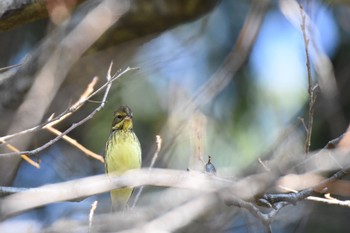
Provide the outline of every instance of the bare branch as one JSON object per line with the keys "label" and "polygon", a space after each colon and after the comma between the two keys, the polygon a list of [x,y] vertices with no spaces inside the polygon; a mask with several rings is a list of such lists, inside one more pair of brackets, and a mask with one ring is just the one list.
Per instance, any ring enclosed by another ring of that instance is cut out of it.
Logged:
{"label": "bare branch", "polygon": [[[62,133],[53,139],[43,145],[32,150],[17,152],[13,152],[0,154],[0,156],[6,157],[7,156],[13,156],[17,155],[24,154],[32,155],[38,153],[52,145],[62,138],[64,136],[73,130],[77,127],[83,124],[89,120],[98,112],[103,108],[104,104],[104,102],[100,102],[102,103],[93,111],[87,116],[80,121],[71,125],[71,126]],[[90,95],[89,95],[87,99],[83,102],[84,103],[93,96],[95,95],[105,88],[107,89],[106,90],[103,99],[107,98],[108,93],[107,90],[110,90],[106,88],[108,86],[114,81],[122,76],[129,71],[139,69],[137,68],[131,68],[127,67],[124,71],[114,75],[112,79],[103,85]],[[45,129],[45,125],[41,127]],[[82,104],[81,102],[78,106]]]}
{"label": "bare branch", "polygon": [[[141,169],[139,170],[132,170],[119,177],[112,178],[104,174],[56,184],[47,185],[37,188],[31,188],[26,191],[20,190],[21,192],[8,196],[1,200],[0,205],[0,218],[5,218],[20,212],[59,201],[74,200],[84,198],[89,196],[106,192],[119,188],[128,187],[132,187],[146,185],[169,187],[174,187],[193,190],[198,190],[202,192],[212,192],[218,190],[219,188],[231,186],[233,183],[229,180],[211,176],[202,173],[160,169]],[[7,190],[6,186],[4,189]]]}
{"label": "bare branch", "polygon": [[350,200],[341,200],[333,198],[326,198],[310,196],[310,197],[307,198],[307,200],[323,203],[330,205],[336,205],[338,206],[350,208]]}
{"label": "bare branch", "polygon": [[[77,148],[83,152],[87,155],[95,159],[100,161],[100,162],[104,163],[104,159],[103,156],[99,155],[88,149],[79,143],[74,139],[66,135],[63,135],[62,139],[63,139],[68,142],[72,145]],[[46,129],[58,136],[59,136],[63,133],[58,130],[50,126],[47,126]]]}
{"label": "bare branch", "polygon": [[[27,162],[31,165],[38,169],[40,168],[40,167],[39,163],[38,163],[34,161],[26,155],[24,154],[20,154],[21,158]],[[20,150],[14,146],[9,143],[4,141],[0,139],[0,142],[5,144],[6,147],[12,151],[20,153]]]}
{"label": "bare branch", "polygon": [[308,112],[308,122],[306,128],[306,136],[304,150],[305,148],[305,153],[308,154],[311,143],[311,139],[313,123],[313,117],[316,99],[317,97],[315,91],[318,86],[317,83],[314,87],[313,84],[311,72],[311,67],[309,55],[309,40],[307,36],[306,29],[306,17],[301,3],[299,3],[300,10],[300,14],[302,19],[302,21],[301,25],[300,25],[303,36],[305,52],[306,62],[307,71],[308,85],[309,105]]}
{"label": "bare branch", "polygon": [[275,209],[276,204],[281,202],[295,205],[294,204],[318,193],[321,193],[328,192],[331,187],[332,184],[338,180],[342,178],[349,173],[350,169],[350,168],[346,168],[348,169],[341,170],[335,173],[335,174],[319,183],[313,187],[302,190],[302,191],[283,194],[264,194],[258,201],[263,205],[268,203],[268,206],[272,206]]}

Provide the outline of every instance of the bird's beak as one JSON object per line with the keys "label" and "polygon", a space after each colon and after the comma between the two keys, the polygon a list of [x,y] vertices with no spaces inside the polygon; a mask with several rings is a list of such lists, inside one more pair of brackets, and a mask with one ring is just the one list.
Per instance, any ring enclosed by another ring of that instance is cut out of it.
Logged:
{"label": "bird's beak", "polygon": [[124,119],[123,128],[124,130],[128,130],[132,128],[132,117],[128,116],[127,115]]}

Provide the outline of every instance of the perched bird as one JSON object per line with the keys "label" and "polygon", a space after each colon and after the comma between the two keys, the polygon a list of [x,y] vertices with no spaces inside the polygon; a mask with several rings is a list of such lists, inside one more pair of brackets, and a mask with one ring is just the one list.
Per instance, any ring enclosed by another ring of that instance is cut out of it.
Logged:
{"label": "perched bird", "polygon": [[[115,112],[110,135],[106,144],[105,151],[105,170],[107,174],[111,176],[115,175],[118,176],[131,169],[137,169],[141,167],[141,148],[139,140],[133,130],[133,121],[132,123],[133,114],[131,110],[128,106],[120,106]],[[111,191],[111,199],[114,210],[120,210],[125,208],[129,199],[130,199],[133,189],[131,188],[123,188]]]}
{"label": "perched bird", "polygon": [[205,166],[205,172],[209,174],[216,175],[216,170],[215,166],[211,163],[211,156],[209,156],[208,159],[208,161],[206,165]]}

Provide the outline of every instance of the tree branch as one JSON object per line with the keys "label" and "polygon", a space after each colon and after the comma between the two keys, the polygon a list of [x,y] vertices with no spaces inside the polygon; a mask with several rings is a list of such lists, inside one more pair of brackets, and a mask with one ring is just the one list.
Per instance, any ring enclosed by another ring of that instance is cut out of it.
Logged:
{"label": "tree branch", "polygon": [[[100,92],[102,89],[106,88],[106,90],[103,98],[100,105],[93,111],[87,116],[78,122],[77,122],[73,124],[67,129],[59,135],[57,136],[53,139],[43,145],[32,150],[23,151],[17,152],[13,152],[0,154],[0,157],[19,156],[17,155],[24,154],[33,155],[38,153],[47,148],[55,143],[67,134],[79,126],[83,124],[89,120],[98,112],[103,108],[112,82],[119,78],[129,71],[139,69],[137,68],[130,68],[128,67],[122,72],[116,74],[108,81],[83,101],[69,111],[65,114],[71,113],[70,111],[76,110],[78,106],[80,106],[87,101],[93,96]],[[30,130],[39,130],[46,127],[46,126],[51,124],[53,122],[57,122],[58,118],[39,126],[37,126],[31,129]],[[12,137],[29,132],[29,129],[25,131],[22,131],[19,133],[13,135],[9,135]]]}

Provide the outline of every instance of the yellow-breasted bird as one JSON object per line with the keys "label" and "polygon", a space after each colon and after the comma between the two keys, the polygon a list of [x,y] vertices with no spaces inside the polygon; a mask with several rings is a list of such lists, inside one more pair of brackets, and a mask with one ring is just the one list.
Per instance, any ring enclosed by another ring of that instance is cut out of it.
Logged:
{"label": "yellow-breasted bird", "polygon": [[[105,153],[105,170],[108,175],[114,175],[118,176],[131,169],[137,169],[141,167],[141,148],[139,140],[133,130],[133,121],[132,123],[133,114],[131,110],[128,106],[120,106],[115,112],[110,135],[106,144]],[[111,191],[111,199],[114,210],[125,208],[129,199],[130,199],[133,189],[131,188],[125,188],[121,189],[118,189]]]}

